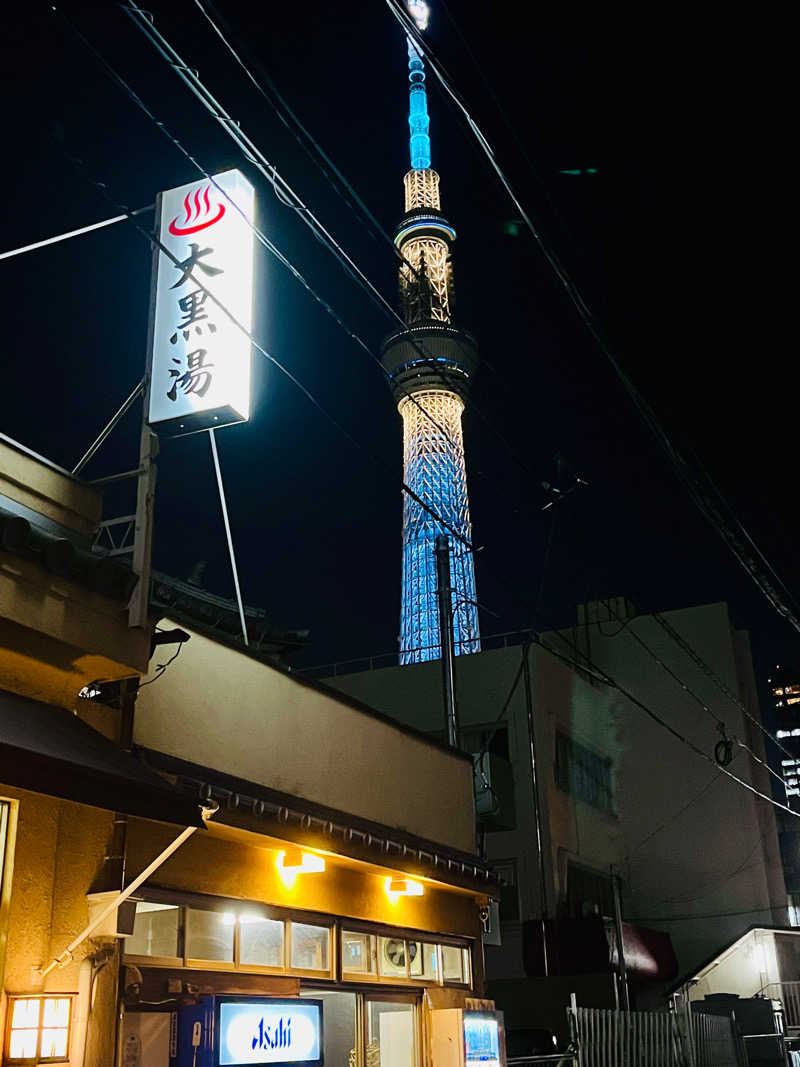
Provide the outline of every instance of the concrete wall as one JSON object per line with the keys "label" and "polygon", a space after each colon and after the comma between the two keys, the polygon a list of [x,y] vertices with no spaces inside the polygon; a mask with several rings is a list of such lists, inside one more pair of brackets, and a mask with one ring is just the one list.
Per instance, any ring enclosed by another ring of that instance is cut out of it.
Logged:
{"label": "concrete wall", "polygon": [[[753,924],[786,923],[774,810],[691,751],[610,686],[589,679],[536,646],[530,652],[541,789],[546,815],[548,904],[552,915],[565,891],[567,862],[571,860],[606,873],[613,862],[625,881],[625,918],[670,933],[683,972],[697,965]],[[741,737],[758,754],[763,754],[759,732],[651,616],[641,616],[622,628],[618,621],[597,622],[544,638],[559,654],[577,659],[574,645],[711,757],[720,735],[714,721],[636,640],[640,637],[728,726],[729,735]],[[490,859],[517,858],[522,920],[539,915],[539,894],[524,692],[520,683],[506,713],[515,783],[517,829],[487,835]],[[417,727],[433,730],[442,728],[440,665],[436,662],[328,678],[327,683]],[[733,633],[724,603],[665,613],[665,617],[758,718],[747,635]],[[507,648],[457,659],[458,695],[462,728],[492,723],[499,714],[519,668],[521,649]],[[554,741],[557,728],[612,760],[616,813],[604,813],[561,791],[554,781]],[[740,748],[730,770],[770,795],[767,773]],[[493,949],[486,950],[491,975]],[[504,951],[503,974],[510,964]]]}
{"label": "concrete wall", "polygon": [[470,762],[351,705],[336,696],[301,683],[288,674],[195,633],[155,685],[142,687],[138,698],[134,734],[136,744],[398,829],[465,851],[474,851],[472,768]]}

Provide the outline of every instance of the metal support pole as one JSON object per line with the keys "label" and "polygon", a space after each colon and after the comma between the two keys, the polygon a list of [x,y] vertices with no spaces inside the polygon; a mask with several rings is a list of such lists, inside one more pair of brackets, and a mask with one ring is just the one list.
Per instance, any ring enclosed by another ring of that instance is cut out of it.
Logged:
{"label": "metal support pole", "polygon": [[142,379],[135,387],[89,448],[78,461],[71,473],[77,476],[96,453],[139,396],[144,392],[146,379]]}
{"label": "metal support pole", "polygon": [[612,864],[611,873],[618,955],[618,970],[620,981],[622,1008],[625,1012],[630,1010],[629,996],[623,939],[621,905],[619,887],[619,881]]}
{"label": "metal support pole", "polygon": [[155,461],[159,446],[158,438],[146,423],[146,393],[140,441],[140,454],[132,568],[139,579],[129,602],[129,627],[144,627],[148,625],[154,506],[157,469]]}
{"label": "metal support pole", "polygon": [[443,693],[448,744],[458,748],[459,740],[458,719],[455,686],[455,654],[450,559],[449,536],[440,533],[435,540],[435,549],[440,640],[443,680]]}
{"label": "metal support pole", "polygon": [[238,574],[223,484],[215,437],[215,432],[212,427],[209,432],[211,447],[227,540],[242,631],[243,640],[246,647],[249,647],[249,643],[242,598],[240,590]]}
{"label": "metal support pole", "polygon": [[529,658],[531,643],[527,641],[522,650],[522,661],[527,722],[529,741],[529,755],[531,770],[531,779],[540,885],[540,917],[544,972],[545,977],[549,977],[549,962],[547,940],[547,921],[548,915],[546,873],[546,868],[538,778],[532,689]]}

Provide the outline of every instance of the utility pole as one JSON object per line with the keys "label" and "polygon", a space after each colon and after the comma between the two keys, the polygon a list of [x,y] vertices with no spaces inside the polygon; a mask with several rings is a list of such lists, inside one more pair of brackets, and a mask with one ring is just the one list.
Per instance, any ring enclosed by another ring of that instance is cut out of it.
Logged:
{"label": "utility pole", "polygon": [[458,719],[455,688],[455,655],[449,537],[443,533],[435,538],[435,548],[440,641],[443,678],[443,696],[448,744],[458,748],[459,740]]}
{"label": "utility pole", "polygon": [[531,770],[531,778],[540,886],[540,919],[544,972],[545,977],[549,977],[549,961],[547,941],[547,921],[548,917],[545,851],[543,836],[537,767],[532,688],[529,659],[531,644],[528,640],[523,647],[522,662],[528,733],[529,737],[529,754]]}

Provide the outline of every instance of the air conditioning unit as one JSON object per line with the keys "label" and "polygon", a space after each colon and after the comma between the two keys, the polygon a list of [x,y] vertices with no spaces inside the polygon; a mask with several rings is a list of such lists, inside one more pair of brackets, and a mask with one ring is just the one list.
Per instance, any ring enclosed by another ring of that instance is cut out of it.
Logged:
{"label": "air conditioning unit", "polygon": [[516,825],[512,768],[510,762],[502,757],[488,752],[473,754],[474,785],[476,812],[479,822],[488,830],[512,830]]}
{"label": "air conditioning unit", "polygon": [[[103,921],[91,934],[91,938],[118,938],[132,936],[136,911],[136,902],[129,897],[109,913]],[[87,893],[90,923],[112,901],[119,896],[119,891]]]}

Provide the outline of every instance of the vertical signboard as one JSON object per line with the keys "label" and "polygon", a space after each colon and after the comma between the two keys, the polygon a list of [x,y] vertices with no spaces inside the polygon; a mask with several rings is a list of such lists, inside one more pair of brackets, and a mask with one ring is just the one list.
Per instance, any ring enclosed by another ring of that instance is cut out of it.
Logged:
{"label": "vertical signboard", "polygon": [[249,420],[250,407],[251,343],[246,333],[252,327],[254,189],[238,170],[230,170],[159,194],[158,232],[161,244],[175,259],[156,248],[150,326],[150,381],[148,422],[161,433],[174,436]]}

